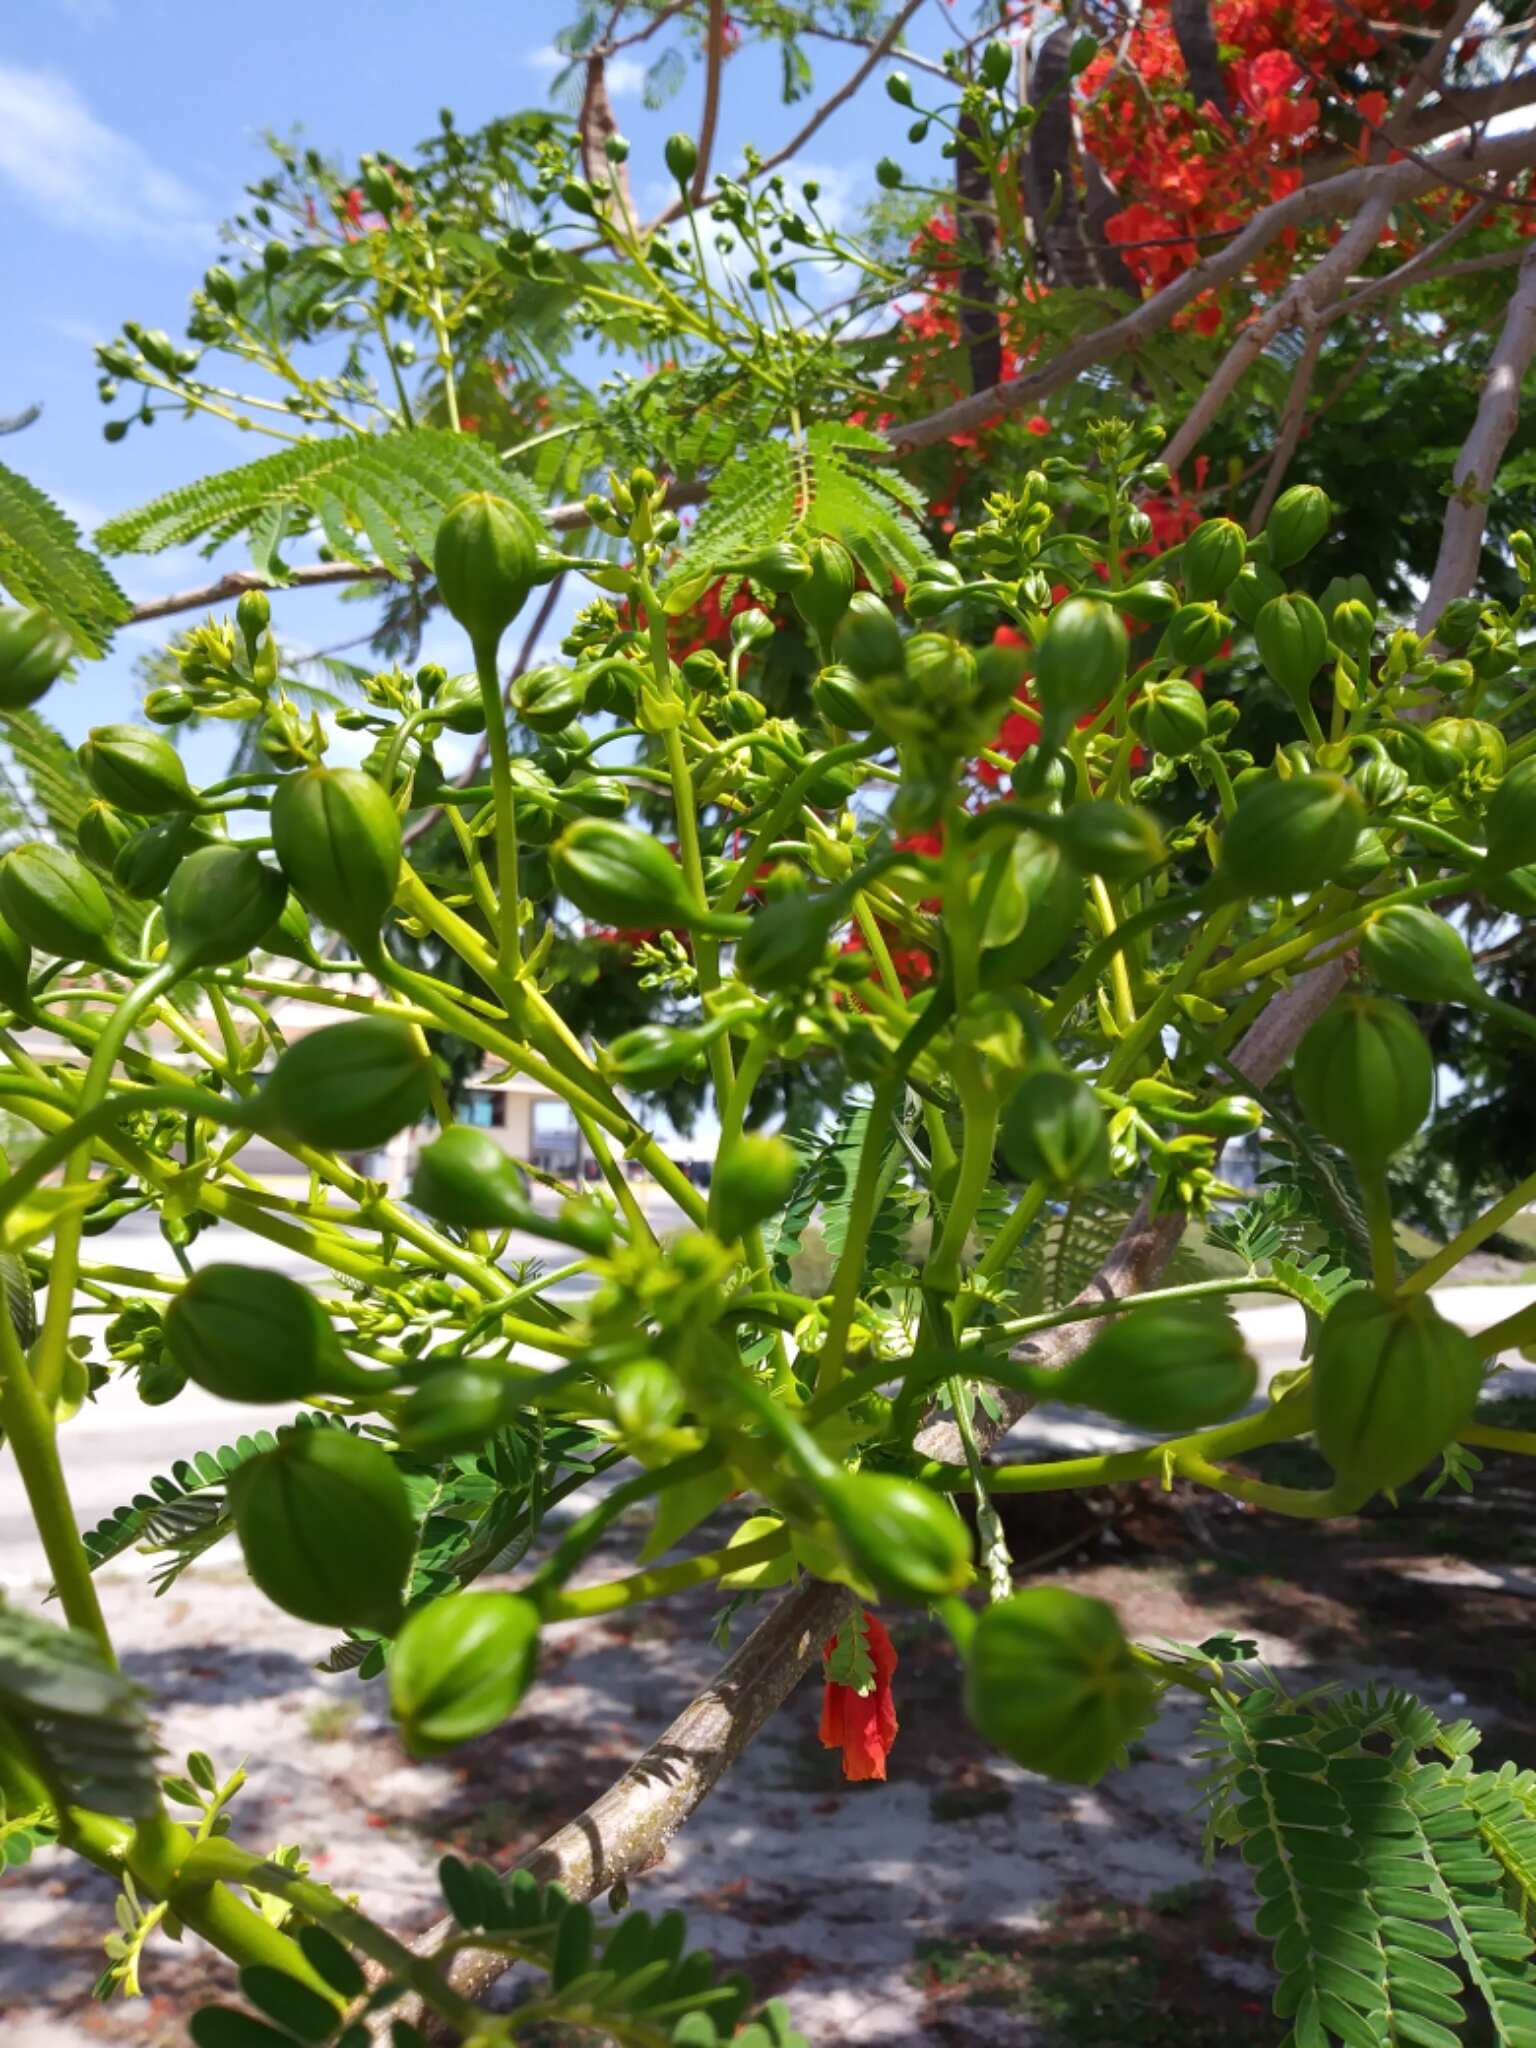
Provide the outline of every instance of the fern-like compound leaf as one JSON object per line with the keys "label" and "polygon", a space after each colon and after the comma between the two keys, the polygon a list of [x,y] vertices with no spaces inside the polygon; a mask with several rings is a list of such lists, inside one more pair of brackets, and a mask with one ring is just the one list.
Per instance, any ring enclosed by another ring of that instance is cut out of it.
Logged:
{"label": "fern-like compound leaf", "polygon": [[115,628],[129,617],[132,606],[98,557],[82,543],[77,527],[53,502],[17,473],[0,463],[0,586],[17,605],[45,610],[67,628],[81,654],[94,657],[103,654]]}
{"label": "fern-like compound leaf", "polygon": [[430,561],[437,528],[448,505],[467,491],[484,490],[515,499],[538,522],[543,514],[522,479],[503,465],[492,450],[473,436],[425,428],[367,436],[345,436],[306,443],[177,488],[105,523],[96,537],[108,554],[149,553],[201,541],[206,552],[244,534],[255,565],[267,574],[281,574],[276,554],[284,540],[307,527],[317,527],[335,556],[363,567],[381,566],[397,577],[409,578],[414,560]]}
{"label": "fern-like compound leaf", "polygon": [[739,573],[743,560],[794,535],[835,537],[844,544],[877,589],[888,590],[894,577],[913,582],[934,557],[917,523],[921,505],[905,479],[876,459],[888,451],[882,438],[858,427],[821,423],[809,428],[798,442],[767,440],[720,472],[680,562],[663,591],[664,606],[674,615],[688,610],[712,582]]}
{"label": "fern-like compound leaf", "polygon": [[154,1747],[139,1689],[109,1664],[91,1637],[13,1609],[0,1607],[0,1722],[19,1732],[23,1756],[40,1772],[55,1800],[129,1818],[146,1818],[158,1811],[159,1797]]}

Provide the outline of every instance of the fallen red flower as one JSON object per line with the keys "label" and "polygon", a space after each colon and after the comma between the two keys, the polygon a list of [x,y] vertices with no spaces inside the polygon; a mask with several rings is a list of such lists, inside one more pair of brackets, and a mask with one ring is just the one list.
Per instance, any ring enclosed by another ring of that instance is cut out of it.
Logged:
{"label": "fallen red flower", "polygon": [[[826,1681],[818,1736],[823,1747],[842,1750],[844,1777],[850,1781],[885,1781],[886,1759],[898,1732],[891,1682],[898,1660],[887,1631],[876,1616],[866,1611],[862,1617],[874,1672],[873,1685],[864,1693],[849,1685]],[[824,1646],[824,1662],[831,1656],[838,1638],[830,1638]]]}

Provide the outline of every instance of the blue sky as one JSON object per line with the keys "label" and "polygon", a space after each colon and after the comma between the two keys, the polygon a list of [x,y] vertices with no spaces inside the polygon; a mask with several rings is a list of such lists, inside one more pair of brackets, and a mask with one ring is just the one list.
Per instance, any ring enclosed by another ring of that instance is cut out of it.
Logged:
{"label": "blue sky", "polygon": [[[212,0],[13,0],[0,18],[0,265],[7,282],[6,346],[0,356],[0,415],[40,400],[42,420],[0,445],[0,456],[54,496],[85,526],[207,469],[252,459],[251,441],[213,422],[161,420],[113,447],[103,442],[91,347],[131,317],[180,335],[189,292],[219,252],[217,225],[240,205],[242,186],[264,169],[263,131],[301,129],[306,141],[344,159],[377,148],[407,156],[447,104],[463,128],[549,97],[555,61],[549,39],[575,11],[558,0],[449,0],[435,7],[385,0],[363,9],[269,0],[260,9]],[[901,150],[907,115],[867,88],[818,134],[792,168],[819,177],[838,207],[854,210],[872,189],[876,157]],[[852,66],[849,53],[818,43],[814,99],[782,107],[776,55],[745,52],[728,66],[721,161],[747,141],[775,149]],[[101,719],[134,715],[133,659],[153,641],[154,629],[134,629],[74,687],[51,695],[47,712],[74,739]],[[641,196],[667,132],[696,124],[698,67],[660,113],[641,105],[639,65],[620,59],[611,77],[618,120],[632,140]],[[356,635],[360,614],[319,591],[282,599],[278,625],[289,644],[317,647]],[[124,559],[116,570],[129,595],[143,598],[200,581],[210,572],[195,554]],[[912,24],[911,46],[933,54],[954,36],[948,9],[936,0]]]}

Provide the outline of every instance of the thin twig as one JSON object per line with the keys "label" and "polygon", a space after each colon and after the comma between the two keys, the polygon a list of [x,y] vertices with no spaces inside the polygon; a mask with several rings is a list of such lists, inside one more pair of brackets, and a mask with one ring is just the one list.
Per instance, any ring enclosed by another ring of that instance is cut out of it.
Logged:
{"label": "thin twig", "polygon": [[1294,372],[1270,464],[1248,520],[1248,532],[1251,538],[1262,531],[1300,441],[1317,366],[1327,329],[1326,321],[1310,310],[1303,315],[1308,338]]}
{"label": "thin twig", "polygon": [[701,204],[709,179],[716,135],[724,54],[724,0],[709,0],[709,12],[706,33],[706,71],[704,96],[697,145],[698,156],[689,191],[690,205],[696,208]]}

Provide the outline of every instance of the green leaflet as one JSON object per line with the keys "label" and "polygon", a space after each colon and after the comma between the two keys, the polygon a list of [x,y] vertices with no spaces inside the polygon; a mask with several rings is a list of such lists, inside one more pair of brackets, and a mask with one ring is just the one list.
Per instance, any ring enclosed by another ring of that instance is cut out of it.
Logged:
{"label": "green leaflet", "polygon": [[[26,1738],[22,1753],[35,1759],[53,1798],[127,1818],[147,1818],[159,1810],[155,1750],[139,1689],[106,1662],[96,1643],[86,1636],[31,1615],[0,1606],[0,1720],[17,1726]],[[20,1816],[31,1828],[36,1816]]]}
{"label": "green leaflet", "polygon": [[410,577],[414,558],[430,562],[437,528],[445,509],[466,491],[485,490],[515,499],[542,525],[542,511],[523,481],[476,438],[433,428],[369,436],[337,437],[304,444],[178,488],[105,523],[96,538],[108,553],[150,553],[204,539],[213,547],[244,533],[254,561],[268,574],[282,573],[274,555],[283,540],[313,523],[340,559],[384,568],[400,578]]}
{"label": "green leaflet", "polygon": [[104,652],[116,627],[131,615],[130,603],[98,557],[82,545],[75,523],[27,480],[0,463],[0,586],[18,606],[46,609],[69,630],[81,655],[98,656]]}
{"label": "green leaflet", "polygon": [[[542,1886],[524,1869],[501,1875],[484,1864],[466,1864],[450,1856],[439,1865],[439,1880],[450,1911],[462,1929],[494,1935],[497,1948],[546,1976],[536,1995],[541,2025],[619,2040],[631,2048],[809,2048],[777,2000],[742,2026],[752,1989],[740,1973],[721,1977],[709,1952],[686,1950],[685,1919],[674,1910],[654,1918],[640,1910],[615,1919],[571,1898],[560,1884]],[[241,1970],[240,1991],[273,2027],[231,2006],[205,2006],[193,2017],[188,2031],[199,2048],[246,2048],[260,2040],[352,2041],[357,2033],[311,1989],[268,1965]],[[306,1926],[299,1937],[307,1958],[343,1999],[355,1996],[365,1980],[352,1952],[328,1930]],[[281,1899],[292,1874],[271,1863],[260,1874]],[[396,2040],[422,2038],[396,2028]]]}
{"label": "green leaflet", "polygon": [[917,523],[923,503],[904,477],[865,458],[889,452],[882,438],[861,428],[824,422],[807,429],[800,444],[768,439],[720,472],[679,564],[663,589],[663,604],[674,616],[689,609],[709,584],[728,573],[731,563],[800,531],[839,538],[879,590],[889,590],[893,576],[911,582],[933,557]]}
{"label": "green leaflet", "polygon": [[1493,2040],[1512,2048],[1536,2045],[1536,1985],[1532,1940],[1508,1892],[1529,1900],[1536,1835],[1528,1810],[1533,1774],[1473,1772],[1468,1753],[1478,1738],[1465,1722],[1444,1726],[1418,1699],[1396,1690],[1292,1698],[1268,1686],[1243,1699],[1218,1695],[1206,1724],[1217,1760],[1207,1785],[1212,1839],[1239,1847],[1260,1898],[1255,1929],[1273,1944],[1278,1983],[1274,2011],[1292,2020],[1295,2048],[1388,2048],[1397,2041],[1454,2048],[1466,2026],[1466,1985],[1485,2011]]}

